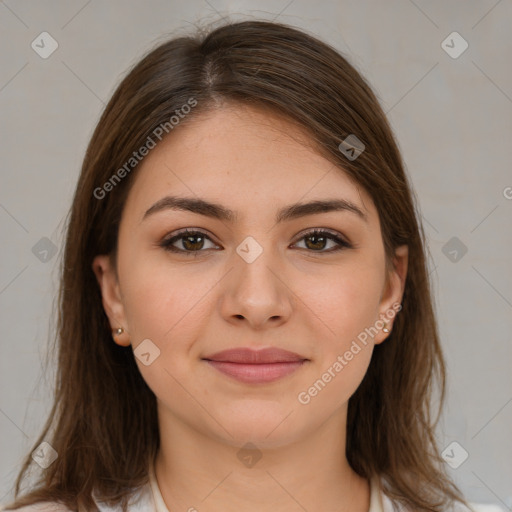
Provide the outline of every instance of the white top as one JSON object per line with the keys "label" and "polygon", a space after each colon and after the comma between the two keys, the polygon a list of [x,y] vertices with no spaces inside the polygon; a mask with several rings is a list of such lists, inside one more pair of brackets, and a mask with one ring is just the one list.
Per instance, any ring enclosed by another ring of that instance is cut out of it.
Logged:
{"label": "white top", "polygon": [[[164,501],[158,485],[152,464],[149,465],[149,483],[137,490],[132,496],[128,508],[129,512],[170,512]],[[380,493],[377,480],[375,478],[371,483],[370,507],[369,512],[393,512],[390,499]],[[55,503],[45,502],[19,508],[17,512],[71,512],[65,506]],[[95,500],[100,512],[119,512],[121,507],[110,507],[100,501],[95,496]],[[0,505],[0,511],[4,510]]]}
{"label": "white top", "polygon": [[[392,504],[388,497],[381,493],[376,479],[374,479],[369,483],[371,484],[370,503],[370,507],[368,512],[393,512]],[[158,485],[153,469],[152,465],[150,465],[149,478],[149,482],[151,490],[151,494],[150,499],[152,497],[151,508],[137,508],[133,510],[138,512],[144,510],[150,510],[153,512],[170,512],[165,504]],[[111,512],[111,509],[99,509],[103,512]]]}
{"label": "white top", "polygon": [[[165,503],[161,494],[154,471],[153,465],[149,465],[149,484],[140,490],[140,497],[129,510],[131,512],[170,512]],[[377,480],[373,479],[371,483],[370,505],[369,512],[393,512],[391,501],[384,495],[380,491]],[[99,503],[98,507],[101,512],[114,512],[114,509],[107,507],[102,507]]]}
{"label": "white top", "polygon": [[[138,489],[132,496],[128,508],[129,512],[170,512],[165,504],[157,482],[152,463],[149,466],[149,483]],[[381,490],[379,480],[376,476],[370,482],[370,507],[368,512],[394,512],[393,503]],[[61,504],[45,502],[19,508],[16,512],[72,512]],[[475,512],[505,512],[501,508],[494,505],[471,504]],[[94,498],[100,512],[120,512],[121,507],[110,507]],[[468,512],[468,509],[459,504],[454,508],[454,512]],[[4,510],[0,504],[0,512]],[[405,508],[401,512],[408,512]]]}

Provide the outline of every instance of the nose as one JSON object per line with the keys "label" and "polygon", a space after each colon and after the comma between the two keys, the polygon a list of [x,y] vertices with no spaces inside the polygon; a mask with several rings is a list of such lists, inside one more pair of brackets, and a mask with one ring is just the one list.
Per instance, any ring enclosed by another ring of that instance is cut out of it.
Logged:
{"label": "nose", "polygon": [[235,252],[229,266],[233,266],[222,283],[221,314],[228,322],[238,324],[245,322],[254,330],[259,330],[280,325],[288,320],[293,308],[293,293],[287,280],[285,269],[272,250],[266,249],[253,261],[245,259]]}

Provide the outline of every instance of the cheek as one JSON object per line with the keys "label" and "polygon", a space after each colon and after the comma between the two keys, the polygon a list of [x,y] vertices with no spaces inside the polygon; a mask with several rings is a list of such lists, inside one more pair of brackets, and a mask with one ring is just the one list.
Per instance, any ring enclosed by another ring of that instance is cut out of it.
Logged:
{"label": "cheek", "polygon": [[[340,350],[366,328],[374,324],[378,317],[378,309],[380,298],[383,275],[378,266],[374,265],[357,264],[348,266],[344,268],[338,267],[320,279],[316,276],[307,279],[299,295],[318,319],[322,321],[322,332],[326,332],[328,343],[334,350]],[[323,349],[330,351],[327,346]]]}
{"label": "cheek", "polygon": [[[322,422],[332,414],[334,410],[339,409],[342,405],[347,403],[350,398],[356,391],[367,372],[372,354],[371,346],[362,346],[357,348],[354,353],[350,350],[338,352],[321,367],[321,371],[315,372],[300,390],[296,398],[300,406],[303,415],[316,418]],[[353,354],[347,360],[347,352]]]}
{"label": "cheek", "polygon": [[[194,370],[191,356],[195,343],[200,337],[210,316],[211,304],[208,300],[208,291],[212,289],[218,279],[214,276],[192,271],[192,266],[178,270],[171,268],[169,264],[157,262],[148,258],[138,261],[134,259],[124,261],[125,274],[120,278],[124,284],[123,297],[132,346],[136,356],[138,344],[148,339],[158,348],[158,356],[147,366],[137,356],[135,359],[142,377],[157,397],[165,397],[165,401],[177,409],[190,397],[177,382],[188,382]],[[186,388],[192,392],[195,387],[189,383]],[[192,359],[199,358],[199,354],[193,354]]]}
{"label": "cheek", "polygon": [[327,335],[318,337],[314,356],[316,360],[308,379],[297,398],[305,412],[321,418],[349,399],[358,388],[368,369],[373,351],[372,337],[376,334],[370,330],[378,317],[378,308],[381,289],[380,284],[381,276],[376,267],[367,265],[358,267],[354,265],[351,269],[332,273],[329,280],[323,280],[323,286],[319,286],[320,282],[317,277],[311,280],[309,290],[306,295],[308,305],[314,313],[313,318],[320,318],[322,322],[316,322]]}
{"label": "cheek", "polygon": [[172,268],[170,264],[155,258],[142,257],[138,258],[134,252],[134,256],[120,263],[120,279],[123,284],[123,298],[127,322],[135,345],[147,337],[163,349],[171,343],[175,347],[182,340],[193,340],[195,331],[200,327],[201,321],[209,318],[205,311],[209,291],[215,284],[214,276],[195,271],[191,267]]}

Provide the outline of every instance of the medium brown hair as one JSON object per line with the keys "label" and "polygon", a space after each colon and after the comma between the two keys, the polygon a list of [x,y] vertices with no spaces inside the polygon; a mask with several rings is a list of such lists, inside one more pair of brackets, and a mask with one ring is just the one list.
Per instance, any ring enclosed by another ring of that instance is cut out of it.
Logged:
{"label": "medium brown hair", "polygon": [[[393,330],[384,343],[376,345],[367,373],[348,405],[346,454],[351,467],[364,478],[381,477],[386,495],[417,511],[440,511],[454,500],[469,505],[447,474],[434,435],[445,398],[445,365],[439,339],[427,269],[425,238],[416,203],[392,131],[374,93],[361,75],[338,51],[304,32],[283,24],[261,21],[243,21],[169,40],[152,49],[123,79],[103,112],[87,149],[69,217],[62,266],[56,344],[58,361],[53,408],[33,450],[45,439],[58,453],[58,458],[44,471],[30,493],[18,498],[23,477],[33,462],[29,453],[16,480],[15,501],[8,509],[39,501],[59,501],[74,509],[96,510],[91,492],[109,504],[121,503],[124,511],[130,492],[148,482],[148,462],[159,448],[156,399],[138,370],[131,347],[115,345],[91,263],[97,254],[116,254],[118,228],[124,204],[137,169],[120,179],[101,200],[93,193],[115,174],[158,128],[193,98],[198,103],[179,123],[186,123],[224,102],[270,109],[306,129],[319,152],[371,194],[379,215],[388,268],[396,247],[409,246],[409,263],[401,311],[395,319]],[[353,161],[340,151],[339,144],[352,133],[365,144],[365,150]],[[435,390],[439,392],[437,416],[433,418],[431,401]]]}

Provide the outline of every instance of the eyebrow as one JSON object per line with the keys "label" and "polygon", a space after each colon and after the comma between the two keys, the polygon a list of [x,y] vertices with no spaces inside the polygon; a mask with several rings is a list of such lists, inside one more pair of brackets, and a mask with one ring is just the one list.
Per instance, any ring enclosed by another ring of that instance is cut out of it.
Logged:
{"label": "eyebrow", "polygon": [[[186,211],[224,221],[235,222],[239,218],[237,213],[219,204],[207,201],[200,198],[195,198],[172,196],[167,196],[162,198],[152,205],[145,213],[141,221],[158,212],[170,209],[173,210]],[[327,200],[317,200],[306,203],[295,203],[282,208],[278,212],[276,216],[276,223],[287,221],[309,215],[337,211],[346,211],[354,213],[367,223],[367,215],[355,204],[345,199],[329,199]]]}

